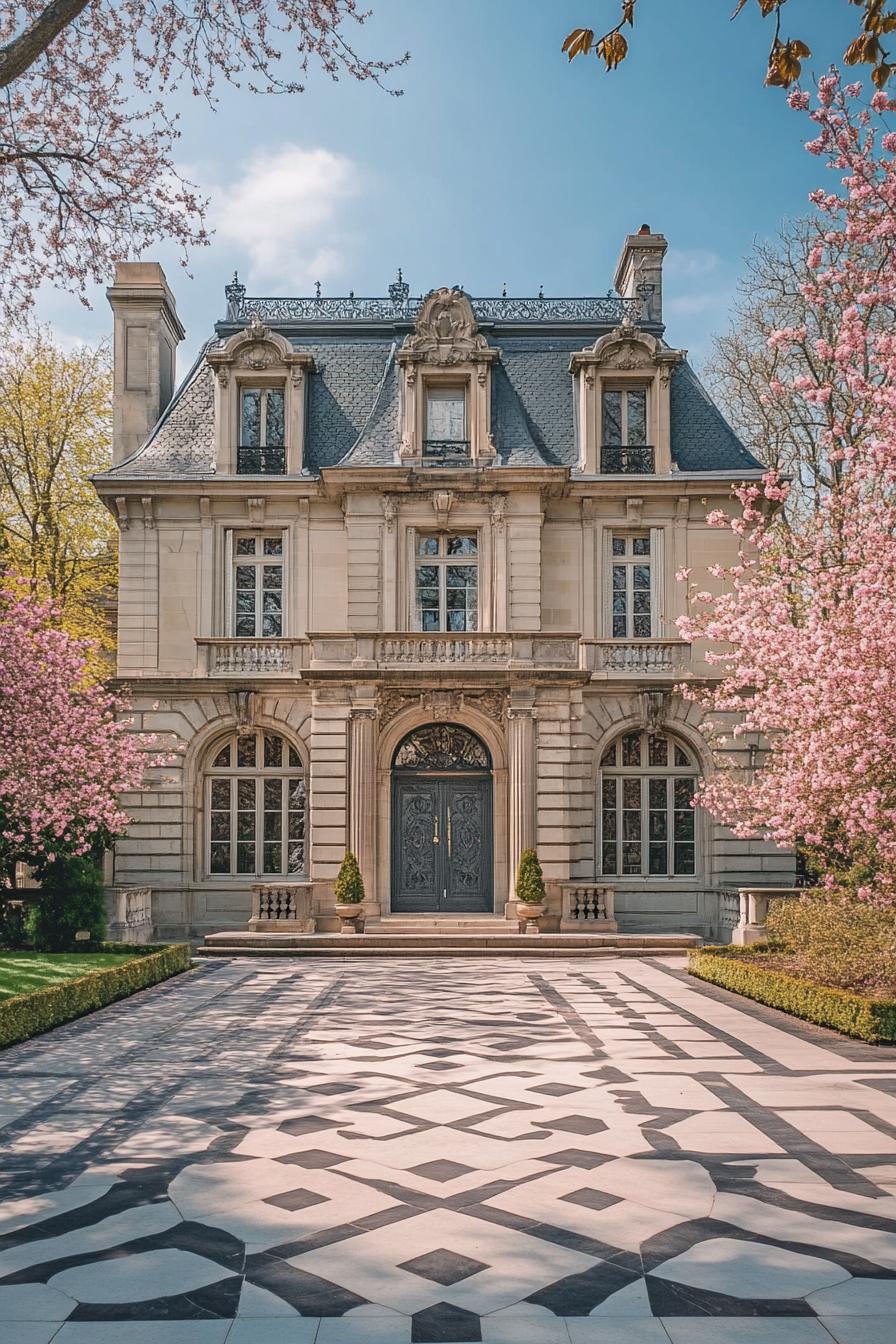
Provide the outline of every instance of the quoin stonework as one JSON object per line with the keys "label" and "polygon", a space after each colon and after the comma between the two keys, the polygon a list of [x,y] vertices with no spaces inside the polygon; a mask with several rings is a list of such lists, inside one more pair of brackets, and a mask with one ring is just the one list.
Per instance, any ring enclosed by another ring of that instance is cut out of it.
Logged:
{"label": "quoin stonework", "polygon": [[713,768],[696,709],[674,691],[682,679],[718,675],[676,632],[687,595],[675,572],[688,566],[700,587],[716,588],[709,566],[734,561],[732,534],[706,527],[707,512],[730,505],[732,485],[762,473],[703,389],[683,352],[666,342],[662,308],[663,236],[645,228],[626,238],[615,275],[617,298],[477,298],[447,286],[415,299],[400,276],[382,299],[250,297],[236,280],[226,288],[227,311],[176,392],[173,365],[184,332],[159,265],[120,263],[109,296],[114,316],[114,464],[94,484],[120,525],[119,675],[131,690],[137,729],[175,734],[186,748],[178,766],[151,772],[143,791],[124,800],[135,820],[114,851],[114,884],[150,889],[155,937],[193,937],[246,926],[262,898],[311,912],[319,929],[335,928],[333,882],[347,847],[356,852],[366,886],[366,915],[507,913],[520,852],[535,845],[549,884],[549,921],[611,893],[620,930],[718,934],[726,888],[790,882],[791,859],[761,843],[740,840],[689,806],[697,777]]}

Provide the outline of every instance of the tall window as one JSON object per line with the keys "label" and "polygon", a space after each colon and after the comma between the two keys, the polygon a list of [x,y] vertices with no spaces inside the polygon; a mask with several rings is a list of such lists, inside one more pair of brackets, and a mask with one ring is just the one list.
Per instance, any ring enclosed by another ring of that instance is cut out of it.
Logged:
{"label": "tall window", "polygon": [[238,533],[234,535],[233,552],[233,631],[236,637],[275,638],[283,635],[283,534]]}
{"label": "tall window", "polygon": [[422,631],[474,631],[478,629],[478,548],[476,535],[440,535],[418,535],[415,569],[415,590],[417,627]]}
{"label": "tall window", "polygon": [[611,473],[650,473],[653,469],[653,449],[647,445],[647,388],[635,388],[622,389],[605,388],[602,395],[602,470]]}
{"label": "tall window", "polygon": [[469,451],[466,410],[466,390],[462,387],[428,387],[426,394],[426,421],[424,439],[424,456],[439,457],[466,456]]}
{"label": "tall window", "polygon": [[608,748],[601,761],[601,868],[603,875],[630,876],[690,876],[696,873],[695,814],[691,804],[699,771],[689,751],[667,735],[634,731],[624,735]]}
{"label": "tall window", "polygon": [[237,466],[238,473],[257,474],[283,474],[286,468],[285,448],[284,392],[282,388],[255,388],[243,387],[240,393],[240,437]]}
{"label": "tall window", "polygon": [[611,539],[612,562],[611,567],[612,602],[611,625],[613,638],[651,638],[652,632],[651,538],[650,533],[639,535],[613,535]]}
{"label": "tall window", "polygon": [[213,875],[298,875],[305,871],[305,784],[301,758],[295,748],[277,734],[256,731],[232,737],[218,749],[206,773],[205,786],[208,872]]}

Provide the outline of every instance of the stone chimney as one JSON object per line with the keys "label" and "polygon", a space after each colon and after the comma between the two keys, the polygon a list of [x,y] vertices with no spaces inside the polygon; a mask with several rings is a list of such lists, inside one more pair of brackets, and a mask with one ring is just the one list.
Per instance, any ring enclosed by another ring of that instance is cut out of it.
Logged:
{"label": "stone chimney", "polygon": [[114,284],[106,291],[114,316],[113,360],[113,463],[117,464],[127,458],[143,444],[173,396],[176,346],[186,335],[176,313],[175,301],[160,264],[148,262],[118,262],[116,267]]}
{"label": "stone chimney", "polygon": [[625,239],[615,273],[614,283],[617,291],[624,298],[638,297],[640,286],[652,286],[652,291],[645,294],[644,320],[662,325],[662,263],[668,244],[664,235],[652,232],[646,223],[634,234],[628,235]]}

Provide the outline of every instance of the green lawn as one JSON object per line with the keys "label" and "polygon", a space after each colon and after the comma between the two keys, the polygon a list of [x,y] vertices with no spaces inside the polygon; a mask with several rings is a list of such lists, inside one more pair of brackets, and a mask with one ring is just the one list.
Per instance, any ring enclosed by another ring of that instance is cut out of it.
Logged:
{"label": "green lawn", "polygon": [[133,955],[128,953],[53,953],[7,952],[0,954],[0,1000],[39,989],[98,970],[121,965],[133,960]]}

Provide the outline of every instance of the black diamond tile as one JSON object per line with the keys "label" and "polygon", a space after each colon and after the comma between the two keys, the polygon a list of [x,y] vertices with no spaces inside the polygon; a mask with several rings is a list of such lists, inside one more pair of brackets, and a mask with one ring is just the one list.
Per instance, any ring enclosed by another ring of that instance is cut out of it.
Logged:
{"label": "black diamond tile", "polygon": [[487,1268],[484,1263],[444,1248],[439,1248],[400,1264],[398,1267],[431,1281],[436,1282],[444,1286],[450,1286]]}
{"label": "black diamond tile", "polygon": [[443,1301],[413,1315],[412,1320],[412,1344],[452,1344],[459,1341],[468,1344],[482,1339],[479,1315]]}
{"label": "black diamond tile", "polygon": [[300,1166],[307,1169],[326,1168],[337,1165],[347,1160],[344,1156],[335,1154],[319,1149],[311,1149],[300,1152],[281,1156],[275,1160],[282,1163]]}
{"label": "black diamond tile", "polygon": [[289,1118],[281,1122],[277,1127],[280,1131],[293,1135],[299,1135],[335,1127],[336,1122],[316,1115]]}
{"label": "black diamond tile", "polygon": [[410,1169],[412,1173],[429,1180],[445,1182],[469,1173],[473,1168],[445,1159],[436,1159]]}
{"label": "black diamond tile", "polygon": [[605,1131],[608,1127],[604,1121],[593,1117],[571,1115],[554,1120],[548,1121],[544,1120],[538,1122],[542,1127],[552,1130],[558,1130],[585,1135],[589,1135]]}
{"label": "black diamond tile", "polygon": [[560,1197],[562,1202],[567,1202],[597,1211],[604,1209],[619,1202],[617,1198],[602,1192],[587,1188],[583,1188]]}
{"label": "black diamond tile", "polygon": [[463,1066],[461,1064],[448,1062],[431,1062],[433,1063],[421,1064],[419,1067],[433,1071],[440,1071],[456,1069]]}
{"label": "black diamond tile", "polygon": [[326,1202],[326,1197],[304,1189],[300,1188],[292,1191],[266,1198],[263,1202],[290,1211],[296,1211]]}
{"label": "black diamond tile", "polygon": [[335,1082],[320,1084],[307,1087],[306,1091],[322,1095],[337,1095],[352,1091],[356,1089],[354,1084],[342,1084]]}
{"label": "black diamond tile", "polygon": [[563,1166],[574,1166],[590,1170],[603,1164],[609,1160],[608,1156],[577,1149],[567,1149],[548,1155],[544,1155],[540,1160]]}
{"label": "black diamond tile", "polygon": [[551,1096],[562,1096],[579,1091],[583,1090],[581,1087],[556,1083],[548,1083],[529,1089],[532,1093],[536,1093]]}
{"label": "black diamond tile", "polygon": [[442,1058],[453,1055],[457,1051],[446,1048],[438,1048],[424,1051],[423,1053],[428,1057],[433,1058]]}

